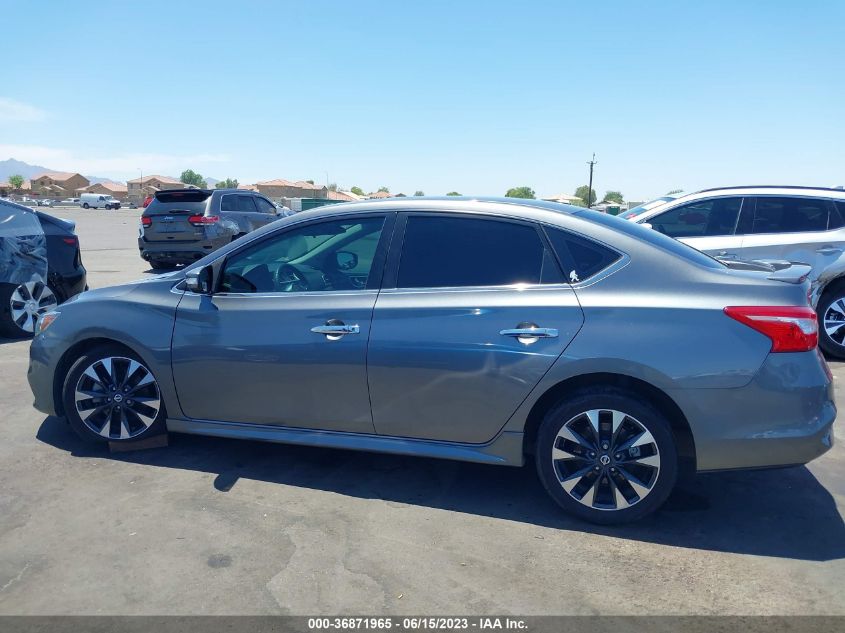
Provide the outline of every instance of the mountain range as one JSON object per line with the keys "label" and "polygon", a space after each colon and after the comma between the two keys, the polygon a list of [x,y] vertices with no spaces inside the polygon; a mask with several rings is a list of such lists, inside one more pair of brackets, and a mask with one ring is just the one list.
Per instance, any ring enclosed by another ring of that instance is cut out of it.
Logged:
{"label": "mountain range", "polygon": [[[54,169],[38,165],[33,165],[11,158],[9,159],[0,161],[0,182],[6,182],[9,176],[17,174],[23,176],[26,180],[45,172],[59,172],[64,170]],[[84,175],[92,184],[106,182],[119,182],[109,178]],[[209,187],[213,188],[219,180],[210,177],[205,179]]]}

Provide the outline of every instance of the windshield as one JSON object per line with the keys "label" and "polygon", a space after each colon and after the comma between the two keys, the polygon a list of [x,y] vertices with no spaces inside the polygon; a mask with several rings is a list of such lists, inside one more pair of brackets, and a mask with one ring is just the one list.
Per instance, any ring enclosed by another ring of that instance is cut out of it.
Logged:
{"label": "windshield", "polygon": [[613,216],[589,210],[581,210],[573,214],[584,218],[635,238],[645,241],[654,246],[683,258],[691,262],[708,268],[722,269],[726,266],[717,260],[688,245],[667,236],[657,231],[639,224],[622,219],[618,216]]}
{"label": "windshield", "polygon": [[656,208],[676,199],[674,196],[664,196],[639,205],[619,214],[618,217],[626,219],[632,219],[646,212]]}

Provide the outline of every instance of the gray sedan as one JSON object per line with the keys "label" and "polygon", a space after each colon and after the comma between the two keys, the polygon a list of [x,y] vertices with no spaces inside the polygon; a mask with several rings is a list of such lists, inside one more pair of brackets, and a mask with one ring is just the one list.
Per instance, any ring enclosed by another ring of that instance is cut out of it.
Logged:
{"label": "gray sedan", "polygon": [[86,292],[43,317],[31,348],[29,379],[39,411],[65,416],[79,436],[92,441],[131,442],[167,431],[447,458],[520,467],[531,457],[544,487],[562,508],[586,520],[609,524],[637,519],[661,507],[682,473],[804,464],[831,448],[836,411],[830,373],[819,351],[816,318],[807,301],[806,267],[727,266],[681,243],[631,222],[574,207],[532,201],[416,198],[336,205],[282,219],[235,241],[184,270],[120,286]]}

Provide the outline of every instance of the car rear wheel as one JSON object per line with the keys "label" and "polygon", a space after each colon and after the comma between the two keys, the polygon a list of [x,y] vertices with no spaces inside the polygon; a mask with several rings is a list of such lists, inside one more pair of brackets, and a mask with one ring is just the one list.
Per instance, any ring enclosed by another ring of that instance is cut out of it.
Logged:
{"label": "car rear wheel", "polygon": [[39,281],[34,281],[18,285],[10,284],[0,284],[0,334],[12,338],[24,338],[31,337],[34,333],[35,327],[38,317],[58,306],[58,300],[54,291],[46,283]]}
{"label": "car rear wheel", "polygon": [[89,209],[89,204],[87,203],[83,203],[83,205],[82,205],[84,209]]}
{"label": "car rear wheel", "polygon": [[74,430],[83,440],[97,442],[123,442],[137,440],[162,433],[166,427],[166,415],[157,381],[149,367],[134,354],[121,347],[113,345],[103,345],[86,352],[70,369],[63,387],[63,402],[65,414]]}
{"label": "car rear wheel", "polygon": [[845,359],[845,283],[839,283],[825,291],[821,298],[817,307],[817,313],[819,321],[819,345],[824,352],[831,356],[841,359]]}
{"label": "car rear wheel", "polygon": [[634,394],[610,388],[595,388],[580,392],[562,401],[545,416],[538,432],[535,456],[538,474],[548,493],[565,510],[581,519],[600,524],[619,524],[639,519],[655,511],[665,502],[675,485],[678,467],[677,452],[669,423],[662,414]]}

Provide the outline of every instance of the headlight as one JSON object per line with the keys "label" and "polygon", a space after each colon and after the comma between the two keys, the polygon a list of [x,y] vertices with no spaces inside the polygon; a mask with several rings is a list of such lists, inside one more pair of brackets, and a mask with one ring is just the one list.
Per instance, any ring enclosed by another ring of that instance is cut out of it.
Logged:
{"label": "headlight", "polygon": [[35,334],[37,335],[45,331],[55,320],[60,315],[60,311],[51,311],[44,314],[36,321],[35,328]]}

